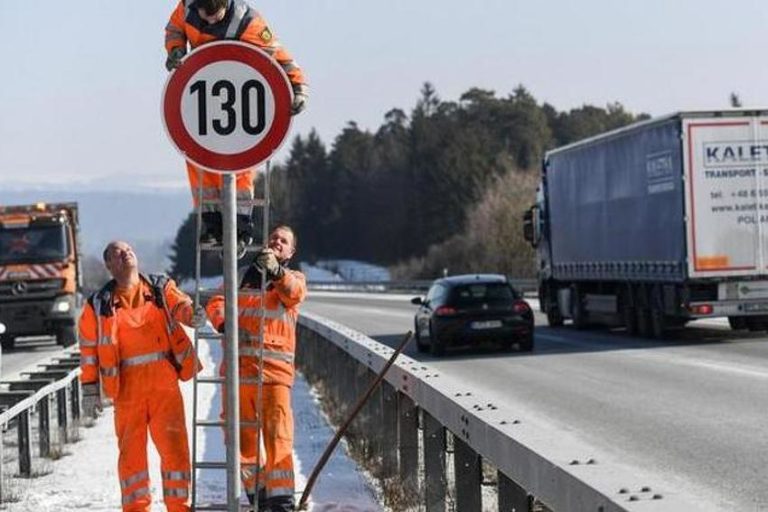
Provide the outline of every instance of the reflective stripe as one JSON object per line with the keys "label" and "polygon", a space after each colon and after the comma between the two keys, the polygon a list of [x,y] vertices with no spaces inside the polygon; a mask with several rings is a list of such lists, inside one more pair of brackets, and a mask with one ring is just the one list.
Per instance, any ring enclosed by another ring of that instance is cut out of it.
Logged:
{"label": "reflective stripe", "polygon": [[154,352],[124,359],[120,363],[120,367],[127,367],[140,365],[163,360],[168,358],[168,354],[164,352]]}
{"label": "reflective stripe", "polygon": [[116,367],[110,367],[106,368],[101,366],[100,370],[100,374],[105,377],[117,377],[119,374],[119,369]]}
{"label": "reflective stripe", "polygon": [[237,31],[248,9],[247,5],[241,3],[237,3],[234,7],[233,15],[229,25],[228,26],[226,32],[226,39],[233,39],[237,36]]}
{"label": "reflective stripe", "polygon": [[[277,309],[273,310],[267,308],[264,313],[264,317],[268,319],[279,319],[284,316],[285,316],[286,310],[282,303],[279,303]],[[239,316],[248,317],[260,318],[261,314],[262,308],[258,307],[243,307]]]}
{"label": "reflective stripe", "polygon": [[100,339],[99,344],[104,345],[112,344],[111,343],[111,337],[109,336],[102,336]]}
{"label": "reflective stripe", "polygon": [[169,497],[188,498],[188,490],[184,488],[164,488],[163,492],[164,496]]}
{"label": "reflective stripe", "polygon": [[149,495],[150,492],[148,487],[143,487],[138,489],[130,494],[122,498],[122,505],[128,505],[132,503],[137,499],[144,496]]}
{"label": "reflective stripe", "polygon": [[267,480],[290,479],[294,479],[294,472],[291,470],[275,470],[270,472],[266,476]]}
{"label": "reflective stripe", "polygon": [[193,351],[193,347],[192,346],[188,346],[182,354],[176,354],[175,357],[177,363],[182,364],[182,362],[190,356]]}
{"label": "reflective stripe", "polygon": [[297,65],[296,65],[291,61],[292,62],[287,62],[282,64],[282,67],[285,72],[288,72],[293,71],[299,69]]}
{"label": "reflective stripe", "polygon": [[94,340],[90,340],[80,337],[79,340],[79,345],[82,347],[97,347],[98,343]]}
{"label": "reflective stripe", "polygon": [[178,481],[190,481],[190,473],[182,471],[169,471],[167,472],[161,472],[163,480]]}
{"label": "reflective stripe", "polygon": [[80,364],[83,365],[96,365],[98,364],[98,360],[96,356],[85,356],[81,355],[80,358]]}
{"label": "reflective stripe", "polygon": [[[263,352],[265,360],[276,360],[289,363],[293,363],[294,359],[293,355],[288,353],[269,350],[264,350]],[[242,347],[239,352],[239,356],[259,357],[260,350],[256,347]]]}
{"label": "reflective stripe", "polygon": [[142,471],[131,476],[125,479],[120,481],[121,489],[125,489],[138,482],[149,479],[149,475],[147,471]]}
{"label": "reflective stripe", "polygon": [[269,498],[288,495],[292,496],[294,493],[294,488],[290,487],[278,487],[280,488],[266,489],[266,497]]}

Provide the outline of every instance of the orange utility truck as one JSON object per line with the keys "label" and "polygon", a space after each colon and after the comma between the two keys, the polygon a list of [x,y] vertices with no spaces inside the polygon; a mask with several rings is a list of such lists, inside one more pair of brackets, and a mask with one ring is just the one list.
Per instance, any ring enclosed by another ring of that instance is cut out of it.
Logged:
{"label": "orange utility truck", "polygon": [[82,298],[81,294],[83,281],[79,237],[77,203],[38,203],[32,205],[0,206],[0,323],[5,324],[6,330],[0,337],[3,350],[12,348],[17,337],[24,336],[55,335],[58,345],[69,346],[76,342],[75,324]]}

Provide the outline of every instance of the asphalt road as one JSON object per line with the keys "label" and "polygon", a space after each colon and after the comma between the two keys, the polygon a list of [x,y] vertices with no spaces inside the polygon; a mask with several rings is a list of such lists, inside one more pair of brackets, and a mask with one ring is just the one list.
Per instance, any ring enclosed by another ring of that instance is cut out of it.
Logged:
{"label": "asphalt road", "polygon": [[[607,457],[656,476],[675,492],[710,503],[715,510],[753,512],[768,511],[768,338],[764,335],[732,332],[723,321],[697,321],[666,340],[657,341],[628,337],[622,330],[578,331],[568,327],[555,329],[547,327],[544,318],[537,314],[534,352],[530,354],[502,352],[490,349],[455,351],[440,359],[418,353],[413,342],[406,350],[406,354],[462,379],[473,391],[537,421],[544,422],[594,447],[596,457]],[[413,325],[414,307],[407,296],[357,295],[346,296],[313,292],[303,309],[340,322],[391,346]]]}

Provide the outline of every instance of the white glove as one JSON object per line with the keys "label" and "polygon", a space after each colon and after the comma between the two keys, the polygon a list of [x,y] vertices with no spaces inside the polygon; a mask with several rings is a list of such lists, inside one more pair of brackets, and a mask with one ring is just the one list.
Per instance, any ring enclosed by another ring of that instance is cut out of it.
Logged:
{"label": "white glove", "polygon": [[199,305],[195,308],[193,316],[191,320],[191,327],[198,329],[204,327],[207,323],[207,316],[205,311],[202,306]]}
{"label": "white glove", "polygon": [[262,269],[266,272],[266,276],[268,280],[274,280],[281,279],[284,274],[284,269],[278,261],[274,253],[271,249],[263,249],[257,256],[254,264],[257,268]]}
{"label": "white glove", "polygon": [[96,419],[97,411],[100,412],[103,410],[101,400],[100,391],[100,387],[98,383],[82,384],[82,413],[85,418]]}
{"label": "white glove", "polygon": [[306,85],[295,85],[293,88],[294,95],[291,107],[291,115],[296,115],[300,113],[306,109],[309,97],[308,92]]}

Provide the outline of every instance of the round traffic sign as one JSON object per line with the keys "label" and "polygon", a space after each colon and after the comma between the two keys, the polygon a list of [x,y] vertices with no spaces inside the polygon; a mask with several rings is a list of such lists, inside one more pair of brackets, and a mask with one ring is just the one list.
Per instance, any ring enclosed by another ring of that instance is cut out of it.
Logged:
{"label": "round traffic sign", "polygon": [[170,74],[165,86],[163,97],[163,118],[166,130],[175,147],[191,162],[207,170],[224,173],[241,171],[255,166],[269,158],[285,140],[290,125],[292,93],[287,77],[278,63],[263,51],[252,45],[235,41],[218,41],[201,46],[186,57],[179,68]]}

